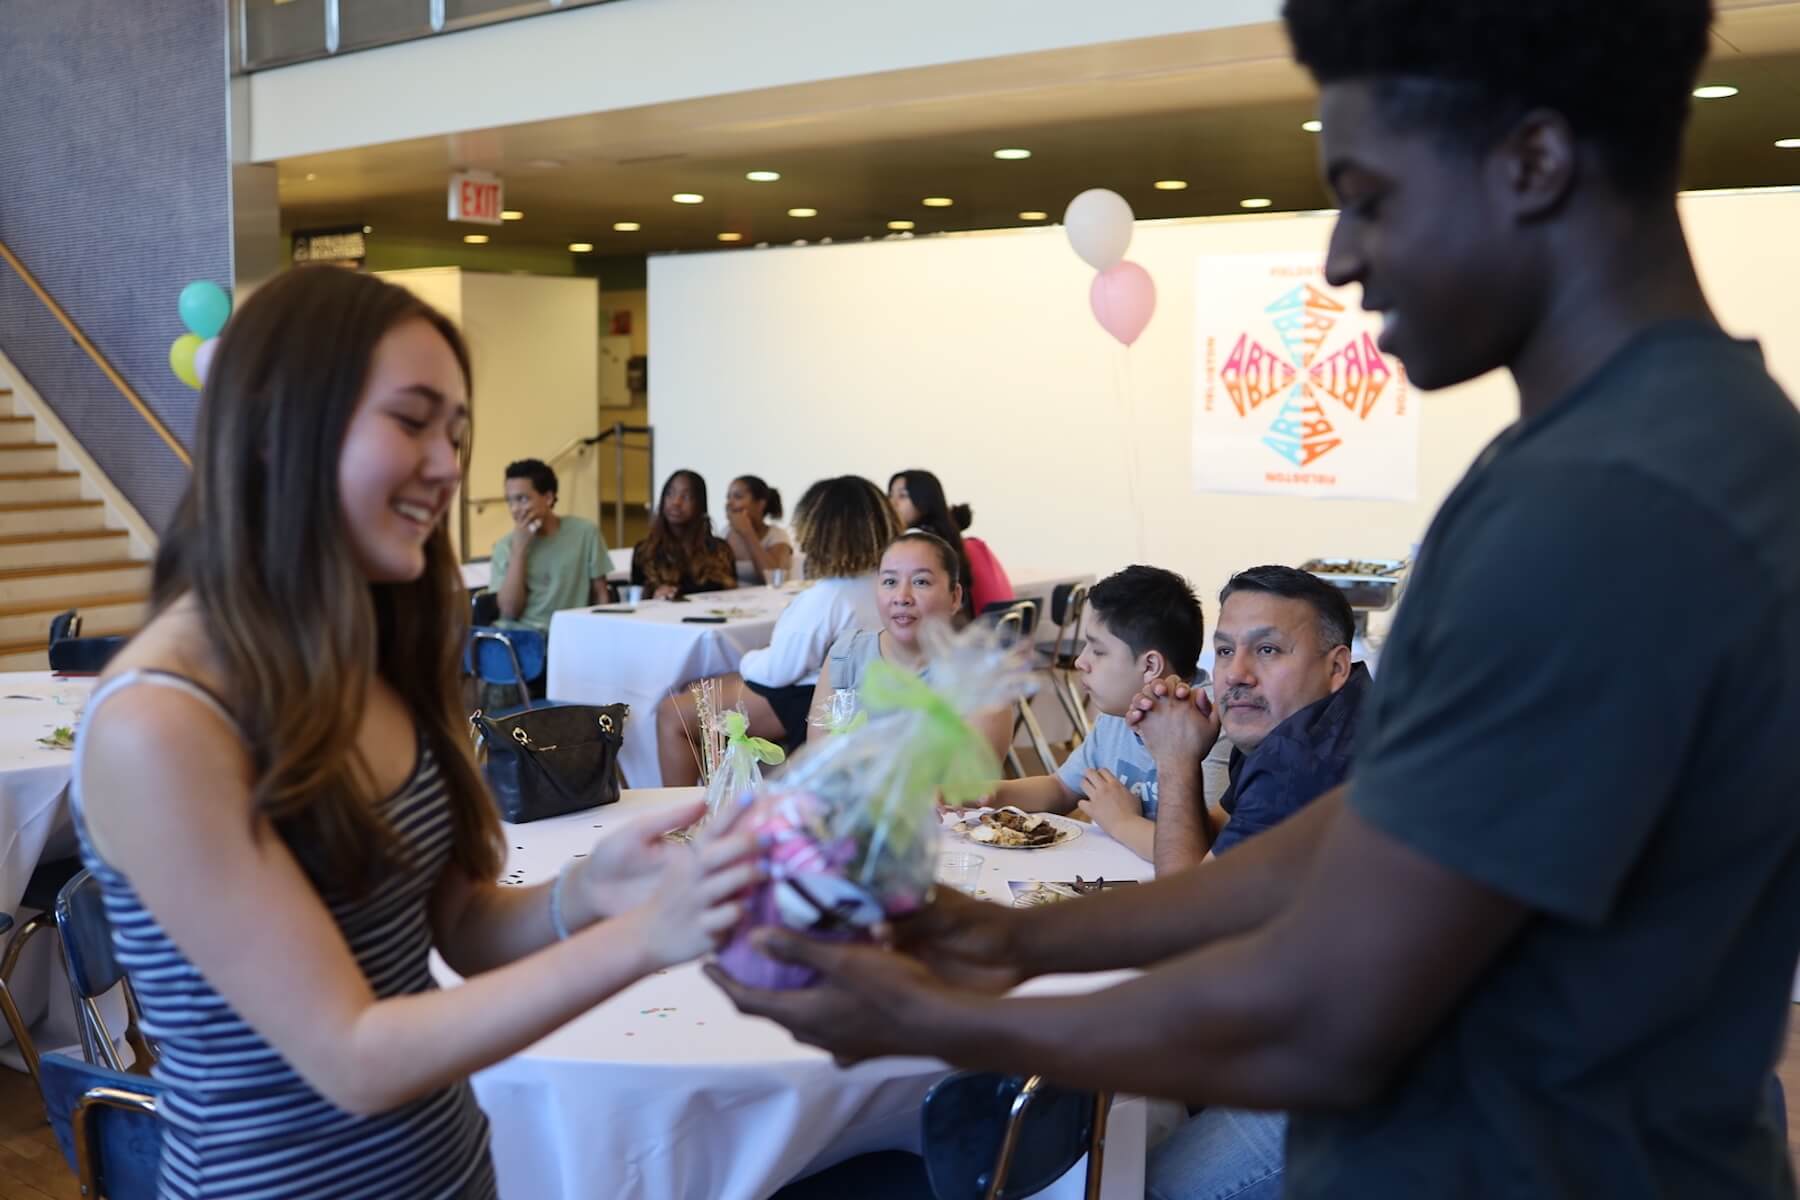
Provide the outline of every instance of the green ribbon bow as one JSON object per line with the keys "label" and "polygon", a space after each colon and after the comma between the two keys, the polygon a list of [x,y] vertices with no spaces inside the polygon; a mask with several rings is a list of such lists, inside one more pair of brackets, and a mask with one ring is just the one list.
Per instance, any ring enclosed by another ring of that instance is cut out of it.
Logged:
{"label": "green ribbon bow", "polygon": [[729,748],[742,747],[759,762],[768,765],[777,765],[785,761],[785,751],[778,745],[766,739],[748,736],[746,715],[736,711],[729,711],[724,714],[723,725]]}
{"label": "green ribbon bow", "polygon": [[911,711],[922,717],[916,739],[909,745],[905,779],[908,793],[930,796],[940,793],[948,804],[959,805],[988,796],[1000,774],[1000,764],[987,740],[965,720],[953,705],[921,678],[879,659],[869,664],[860,690],[864,708],[876,713]]}

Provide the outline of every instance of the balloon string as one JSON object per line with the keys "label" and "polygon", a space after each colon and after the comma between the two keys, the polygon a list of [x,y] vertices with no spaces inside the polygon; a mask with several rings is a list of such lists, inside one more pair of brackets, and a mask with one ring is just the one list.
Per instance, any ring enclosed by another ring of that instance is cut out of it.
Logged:
{"label": "balloon string", "polygon": [[1133,520],[1136,560],[1142,562],[1148,560],[1143,510],[1138,493],[1137,477],[1139,469],[1138,432],[1130,366],[1130,347],[1119,345],[1114,368],[1115,396],[1126,417],[1121,426],[1125,442],[1128,500]]}

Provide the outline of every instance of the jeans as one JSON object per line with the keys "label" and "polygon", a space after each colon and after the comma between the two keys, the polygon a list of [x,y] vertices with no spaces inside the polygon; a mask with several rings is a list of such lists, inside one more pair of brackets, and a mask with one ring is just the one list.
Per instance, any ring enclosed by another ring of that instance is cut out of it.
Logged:
{"label": "jeans", "polygon": [[1282,1190],[1286,1114],[1213,1107],[1203,1110],[1150,1150],[1146,1174],[1146,1200],[1278,1200]]}

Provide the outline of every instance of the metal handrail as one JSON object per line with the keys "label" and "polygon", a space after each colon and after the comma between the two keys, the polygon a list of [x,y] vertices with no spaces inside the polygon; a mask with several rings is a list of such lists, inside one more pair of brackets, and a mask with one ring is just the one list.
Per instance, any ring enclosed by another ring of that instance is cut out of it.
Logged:
{"label": "metal handrail", "polygon": [[192,463],[190,454],[158,416],[113,366],[66,311],[48,292],[4,241],[0,239],[0,256],[23,281],[62,326],[80,348],[101,370],[115,387],[183,464],[191,469]]}
{"label": "metal handrail", "polygon": [[[641,450],[649,456],[647,475],[654,484],[654,432],[650,425],[635,426],[616,422],[594,435],[573,439],[545,462],[552,467],[572,453],[581,453],[594,446],[615,438],[615,482],[617,486],[617,497],[615,501],[615,533],[614,546],[622,545],[624,538],[624,455],[626,450]],[[503,496],[468,497],[467,476],[465,471],[460,509],[461,558],[465,562],[470,561],[469,520],[471,512],[482,512],[489,504],[504,504],[507,498]],[[624,435],[643,435],[648,439],[643,446],[626,446]],[[596,496],[596,522],[603,520],[603,503]]]}

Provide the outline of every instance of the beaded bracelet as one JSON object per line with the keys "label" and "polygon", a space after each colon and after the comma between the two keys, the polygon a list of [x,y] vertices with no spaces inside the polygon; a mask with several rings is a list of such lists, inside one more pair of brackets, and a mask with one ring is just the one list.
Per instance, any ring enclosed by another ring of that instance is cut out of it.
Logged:
{"label": "beaded bracelet", "polygon": [[558,941],[567,940],[571,935],[563,914],[562,902],[564,885],[571,869],[576,865],[574,860],[570,860],[560,868],[550,890],[549,907],[549,916],[551,927]]}

